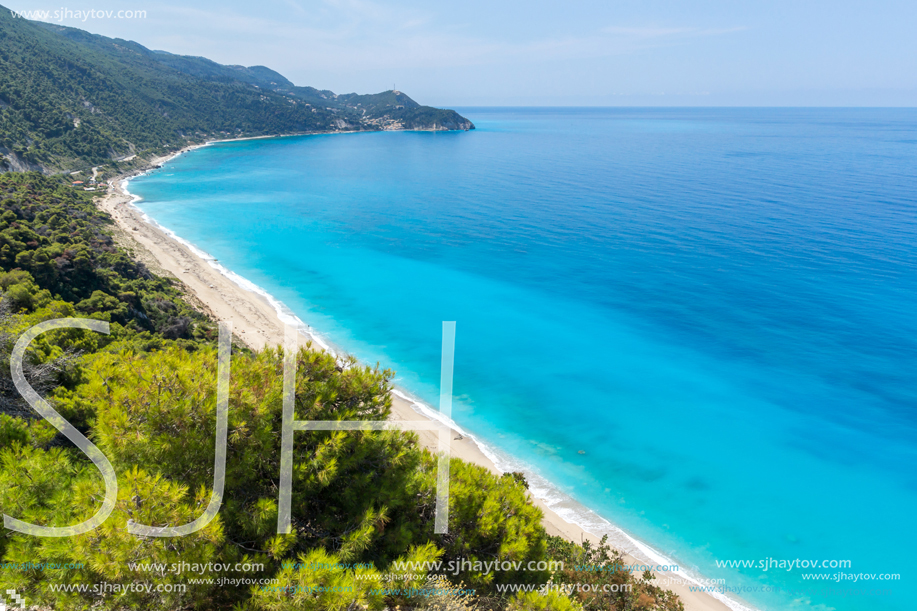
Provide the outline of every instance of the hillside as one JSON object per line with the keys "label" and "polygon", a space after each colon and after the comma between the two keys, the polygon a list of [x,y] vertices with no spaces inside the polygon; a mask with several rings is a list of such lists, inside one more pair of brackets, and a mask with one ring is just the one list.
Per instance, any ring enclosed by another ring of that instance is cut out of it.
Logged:
{"label": "hillside", "polygon": [[[276,347],[253,352],[236,343],[232,346],[225,483],[219,515],[201,530],[181,537],[141,537],[127,533],[128,521],[176,526],[196,519],[214,489],[214,439],[219,437],[216,416],[218,324],[190,306],[180,281],[155,275],[115,242],[111,218],[94,204],[92,196],[37,173],[10,172],[0,175],[0,359],[7,363],[20,334],[42,321],[79,316],[109,322],[109,334],[73,329],[51,331],[32,340],[23,368],[29,383],[107,456],[120,484],[111,514],[98,529],[70,537],[37,537],[5,528],[0,537],[0,592],[18,591],[33,609],[210,611],[367,610],[594,611],[685,611],[677,597],[625,566],[625,559],[606,545],[577,544],[547,534],[521,473],[499,475],[453,457],[450,463],[448,534],[434,533],[438,461],[410,431],[318,431],[294,436],[290,534],[277,534],[285,355]],[[0,370],[0,512],[39,525],[77,524],[97,512],[107,487],[84,455],[22,399],[8,367]],[[304,420],[384,420],[391,414],[391,383],[396,373],[303,346],[296,354],[296,414]],[[137,586],[117,596],[85,585],[125,581]],[[477,559],[505,560],[502,570],[481,570]],[[188,571],[157,568],[182,564]],[[449,571],[430,570],[435,561]],[[550,581],[551,590],[534,591]]]}
{"label": "hillside", "polygon": [[36,169],[48,173],[87,169],[136,155],[148,157],[208,139],[292,133],[393,129],[474,129],[471,123],[453,111],[421,106],[400,91],[373,95],[341,94],[298,86],[266,67],[223,66],[204,58],[180,56],[160,51],[153,51],[134,42],[91,34],[78,29],[24,20],[0,6],[0,171]]}

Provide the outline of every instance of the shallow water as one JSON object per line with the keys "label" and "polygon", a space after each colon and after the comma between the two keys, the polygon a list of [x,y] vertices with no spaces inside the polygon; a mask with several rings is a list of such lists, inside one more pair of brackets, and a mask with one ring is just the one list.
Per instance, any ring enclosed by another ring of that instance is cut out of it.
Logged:
{"label": "shallow water", "polygon": [[[466,430],[534,474],[541,495],[569,494],[690,571],[718,579],[761,609],[912,609],[917,530],[910,525],[917,506],[915,466],[917,399],[917,111],[884,109],[477,109],[462,110],[479,128],[469,133],[379,133],[301,137],[219,144],[195,151],[130,184],[148,215],[275,296],[307,323],[362,360],[398,370],[397,382],[435,406],[438,397],[441,320],[457,320],[453,419]],[[851,560],[849,569],[717,569],[717,561],[767,559]],[[900,573],[899,581],[805,581],[810,573]]]}

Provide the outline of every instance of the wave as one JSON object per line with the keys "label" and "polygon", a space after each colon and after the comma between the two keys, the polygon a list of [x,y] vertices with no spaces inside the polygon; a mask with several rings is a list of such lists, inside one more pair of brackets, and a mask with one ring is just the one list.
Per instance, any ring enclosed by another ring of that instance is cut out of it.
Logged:
{"label": "wave", "polygon": [[[413,409],[421,415],[446,425],[472,441],[485,456],[503,473],[520,471],[525,475],[531,494],[564,520],[595,536],[607,535],[612,546],[630,555],[641,563],[679,567],[677,572],[668,574],[701,587],[710,582],[697,572],[686,570],[674,560],[633,536],[563,492],[542,475],[530,464],[495,447],[491,446],[406,389],[395,386],[391,392],[410,403]],[[303,336],[317,344],[336,358],[342,357],[347,352],[337,348],[329,338],[301,320],[290,308],[264,288],[220,264],[216,258],[153,219],[137,205],[143,198],[128,191],[129,180],[149,174],[152,170],[122,179],[121,190],[132,198],[129,203],[140,213],[144,221],[165,233],[171,238],[182,244],[236,285],[261,297],[273,308],[282,322],[294,326]],[[720,592],[704,591],[734,611],[759,611]],[[182,154],[182,150],[161,163],[164,164]],[[209,142],[200,147],[213,144]]]}
{"label": "wave", "polygon": [[[521,472],[525,475],[531,494],[567,522],[575,525],[595,536],[608,535],[609,544],[630,555],[639,562],[659,566],[678,566],[677,573],[669,574],[699,587],[708,586],[710,581],[697,572],[686,570],[678,563],[652,547],[629,534],[619,527],[569,496],[544,477],[531,465],[486,443],[422,400],[403,390],[396,388],[391,392],[410,402],[416,412],[450,427],[471,440],[490,461],[502,472]],[[735,611],[758,611],[756,609],[716,591],[703,591]]]}
{"label": "wave", "polygon": [[131,179],[145,175],[147,172],[123,180],[121,184],[122,191],[131,197],[129,204],[137,210],[145,222],[155,227],[176,241],[185,246],[197,256],[205,261],[222,275],[241,288],[257,295],[266,301],[275,311],[279,319],[286,325],[293,326],[303,335],[337,358],[343,353],[333,347],[332,343],[298,317],[291,309],[265,289],[244,277],[223,266],[216,258],[189,241],[179,236],[175,232],[159,223],[136,205],[144,198],[130,192],[127,185]]}

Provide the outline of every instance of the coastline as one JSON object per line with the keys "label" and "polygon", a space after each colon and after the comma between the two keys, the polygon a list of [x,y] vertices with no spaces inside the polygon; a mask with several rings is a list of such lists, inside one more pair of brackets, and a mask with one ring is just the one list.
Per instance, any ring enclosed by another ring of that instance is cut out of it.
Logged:
{"label": "coastline", "polygon": [[[116,224],[116,240],[157,273],[177,279],[194,305],[215,319],[232,321],[236,338],[256,350],[283,343],[285,324],[294,324],[317,345],[326,350],[332,348],[291,314],[283,313],[283,305],[271,297],[267,292],[221,266],[212,258],[152,220],[133,204],[137,199],[127,191],[126,182],[146,172],[139,171],[110,181],[108,193],[97,201],[100,208],[111,216]],[[638,558],[626,553],[625,560],[628,564],[675,564],[596,515],[597,521],[602,523],[595,533],[565,519],[545,501],[530,493],[533,502],[544,512],[543,524],[549,534],[559,536],[578,543],[587,540],[597,543],[605,532],[629,540],[646,557]],[[686,574],[677,573],[657,573],[657,584],[678,594],[688,610],[705,611],[751,611],[751,607],[717,593],[690,592],[690,586],[700,584]],[[497,474],[502,474],[495,461],[476,440],[452,423],[452,455],[484,467]],[[412,400],[404,389],[395,388],[392,392],[392,420],[434,419],[431,410]],[[172,155],[151,160],[149,171],[188,151],[215,143],[275,137],[259,137],[212,141],[188,146]],[[438,449],[438,437],[434,431],[416,431],[422,445],[434,452]],[[590,511],[569,498],[563,502],[564,508],[579,513]]]}

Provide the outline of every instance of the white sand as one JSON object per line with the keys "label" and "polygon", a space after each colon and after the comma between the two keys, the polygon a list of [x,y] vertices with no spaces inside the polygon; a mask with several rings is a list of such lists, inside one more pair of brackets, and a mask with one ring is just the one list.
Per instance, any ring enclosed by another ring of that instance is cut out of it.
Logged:
{"label": "white sand", "polygon": [[[120,187],[120,180],[112,181],[108,194],[98,201],[100,208],[112,216],[117,225],[116,238],[120,245],[129,249],[155,273],[176,278],[184,285],[185,292],[197,307],[217,320],[232,321],[235,335],[255,350],[268,346],[283,344],[284,327],[275,310],[264,297],[237,285],[182,243],[174,239],[158,227],[145,221],[141,212],[130,204],[131,198]],[[603,533],[590,533],[564,519],[534,496],[533,501],[544,513],[543,524],[549,534],[561,536],[578,543],[586,539],[597,543]],[[709,594],[690,591],[688,585],[665,585],[679,595],[688,611],[728,611],[729,607]],[[460,433],[452,431],[452,456],[483,466],[497,474],[501,473],[470,438],[456,439]],[[402,398],[393,393],[392,420],[410,420],[427,419]],[[417,431],[421,443],[435,453],[439,435],[434,431]],[[684,579],[682,574],[658,574],[657,579]],[[628,564],[639,563],[633,557],[625,556]],[[154,165],[163,162],[164,158],[153,161]]]}

